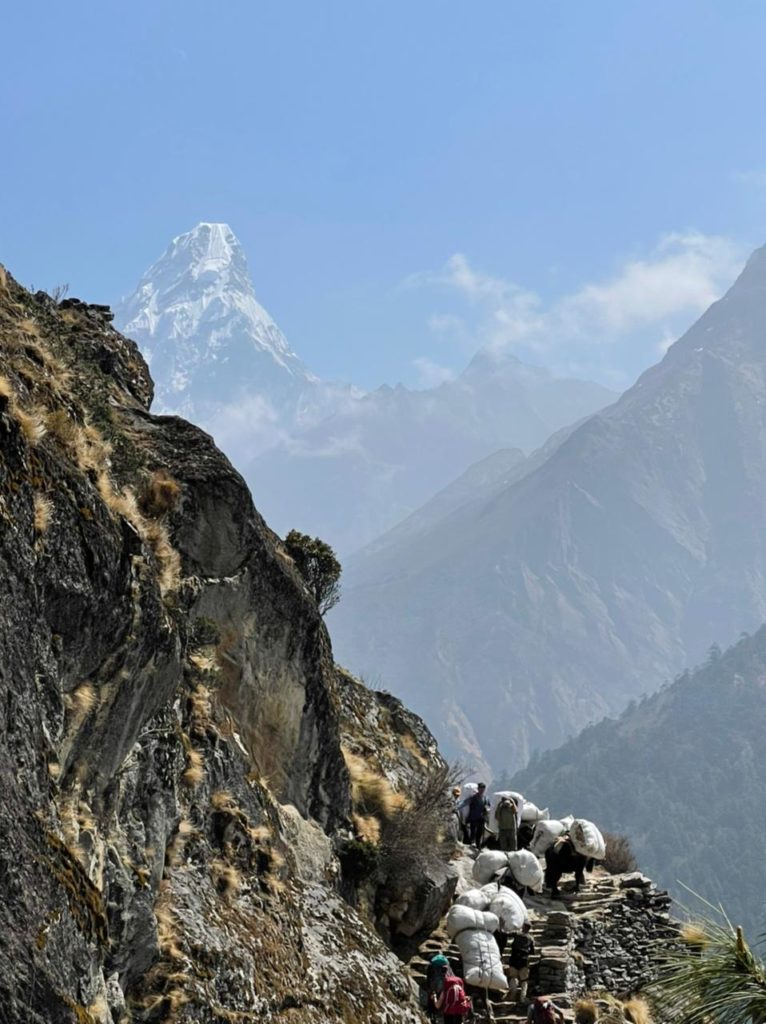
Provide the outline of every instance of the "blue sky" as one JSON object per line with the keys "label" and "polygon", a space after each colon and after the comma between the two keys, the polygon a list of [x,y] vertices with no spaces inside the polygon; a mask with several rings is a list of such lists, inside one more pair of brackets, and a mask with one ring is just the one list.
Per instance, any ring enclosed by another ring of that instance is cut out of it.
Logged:
{"label": "blue sky", "polygon": [[413,3],[161,0],[42,2],[5,10],[0,123],[0,259],[23,282],[45,287],[68,280],[75,295],[111,302],[130,289],[172,238],[202,220],[228,221],[247,248],[258,296],[314,371],[369,386],[384,382],[426,383],[458,370],[480,344],[490,344],[553,368],[626,385],[729,282],[748,251],[766,240],[766,135],[764,128],[766,5],[754,2],[555,2]]}

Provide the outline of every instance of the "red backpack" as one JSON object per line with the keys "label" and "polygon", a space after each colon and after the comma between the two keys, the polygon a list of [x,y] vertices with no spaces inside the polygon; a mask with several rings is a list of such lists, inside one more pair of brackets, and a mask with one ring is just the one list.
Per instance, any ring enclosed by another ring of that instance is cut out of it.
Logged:
{"label": "red backpack", "polygon": [[472,1010],[472,1004],[471,1000],[465,993],[462,979],[456,976],[450,976],[445,979],[444,999],[442,1007],[442,1011],[445,1015],[449,1014],[454,1015],[468,1015]]}
{"label": "red backpack", "polygon": [[551,1002],[543,997],[536,997],[534,1003],[533,1020],[534,1024],[558,1024],[559,1019],[552,1006]]}

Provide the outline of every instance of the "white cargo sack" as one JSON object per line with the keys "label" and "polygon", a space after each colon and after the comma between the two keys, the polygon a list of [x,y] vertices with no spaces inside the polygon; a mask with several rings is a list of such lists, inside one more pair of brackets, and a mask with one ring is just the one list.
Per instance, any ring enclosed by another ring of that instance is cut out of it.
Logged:
{"label": "white cargo sack", "polygon": [[584,819],[575,819],[570,831],[571,838],[576,851],[588,857],[603,861],[606,851],[605,842],[599,829],[591,822]]}
{"label": "white cargo sack", "polygon": [[537,892],[541,891],[543,886],[543,870],[537,857],[529,850],[521,850],[506,854],[507,861],[514,878],[519,884],[527,887]]}
{"label": "white cargo sack", "polygon": [[512,790],[503,790],[499,793],[493,794],[493,813],[503,797],[510,797],[516,806],[516,822],[521,825],[521,814],[524,808],[525,801],[520,793],[516,793]]}
{"label": "white cargo sack", "polygon": [[460,798],[458,805],[458,812],[461,820],[466,821],[468,808],[462,806],[464,802],[474,796],[478,791],[478,783],[467,783],[462,786]]}
{"label": "white cargo sack", "polygon": [[564,817],[560,819],[561,823],[566,827],[564,828],[568,831],[574,823],[574,816],[570,815]]}
{"label": "white cargo sack", "polygon": [[467,929],[491,932],[497,931],[499,924],[499,920],[495,914],[472,909],[469,907],[454,903],[447,914],[446,923],[446,929],[450,938],[454,938],[458,933]]}
{"label": "white cargo sack", "polygon": [[522,813],[525,802],[522,794],[512,791],[499,791],[492,794],[490,821],[493,830],[497,829],[494,813],[502,799],[507,798],[514,800],[517,810],[517,822],[520,826],[522,819]]}
{"label": "white cargo sack", "polygon": [[497,894],[501,887],[497,881],[492,881],[481,887],[480,892],[484,895],[488,902],[491,902],[492,900]]}
{"label": "white cargo sack", "polygon": [[524,804],[521,816],[521,821],[531,823],[549,819],[550,818],[548,807],[542,810],[532,803],[528,802]]}
{"label": "white cargo sack", "polygon": [[478,911],[483,911],[489,908],[490,898],[486,892],[482,889],[474,888],[465,892],[456,899],[456,905],[465,906]]}
{"label": "white cargo sack", "polygon": [[557,838],[565,832],[567,828],[562,821],[550,820],[538,822],[535,826],[532,838],[528,848],[535,856],[540,857],[544,855],[547,849],[551,847]]}
{"label": "white cargo sack", "polygon": [[487,931],[468,930],[460,932],[455,939],[462,958],[464,980],[468,984],[503,992],[507,990],[508,983],[503,970],[501,956],[494,936]]}
{"label": "white cargo sack", "polygon": [[499,891],[489,905],[490,912],[498,917],[502,931],[508,933],[520,930],[522,926],[528,918],[527,910],[521,898],[514,892],[506,887],[500,887]]}
{"label": "white cargo sack", "polygon": [[496,873],[507,869],[508,865],[508,854],[502,851],[496,850],[483,850],[477,857],[474,863],[472,871],[474,880],[480,885],[484,885],[490,881]]}

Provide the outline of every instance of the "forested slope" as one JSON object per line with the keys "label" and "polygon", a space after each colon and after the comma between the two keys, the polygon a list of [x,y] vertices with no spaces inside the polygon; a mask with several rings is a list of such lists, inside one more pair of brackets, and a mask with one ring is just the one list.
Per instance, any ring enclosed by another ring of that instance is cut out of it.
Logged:
{"label": "forested slope", "polygon": [[766,733],[766,630],[766,626],[723,653],[712,647],[707,664],[684,674],[663,690],[631,706],[616,720],[608,719],[588,729],[562,747],[538,757],[512,779],[514,787],[534,794],[556,814],[572,812],[598,821],[604,828],[629,835],[641,868],[672,890],[682,903],[695,903],[680,882],[714,903],[721,901],[736,923],[744,924],[756,935],[766,927],[766,912],[763,891],[763,861],[766,848],[766,758],[762,747]]}

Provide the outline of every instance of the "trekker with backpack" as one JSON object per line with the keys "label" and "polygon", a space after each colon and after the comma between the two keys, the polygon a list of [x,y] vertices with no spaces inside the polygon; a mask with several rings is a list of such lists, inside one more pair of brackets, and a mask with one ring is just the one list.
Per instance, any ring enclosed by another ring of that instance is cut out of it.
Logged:
{"label": "trekker with backpack", "polygon": [[433,956],[428,965],[426,973],[426,984],[427,998],[426,1011],[430,1020],[436,1020],[438,1015],[436,1006],[438,999],[442,994],[444,990],[446,978],[452,974],[448,959],[440,953]]}
{"label": "trekker with backpack", "polygon": [[528,981],[530,972],[529,965],[530,957],[534,954],[535,948],[534,940],[530,934],[531,926],[527,920],[522,926],[521,931],[515,934],[511,945],[509,960],[509,966],[505,968],[505,973],[509,983],[510,997],[518,1001],[526,1000]]}
{"label": "trekker with backpack", "polygon": [[450,974],[445,979],[444,989],[436,1002],[436,1009],[443,1013],[444,1024],[461,1024],[464,1017],[472,1012],[472,1002],[465,992],[463,980],[454,974]]}
{"label": "trekker with backpack", "polygon": [[527,1021],[531,1024],[564,1024],[564,1015],[562,1010],[556,1006],[550,998],[546,996],[537,996],[529,1006],[527,1014]]}

